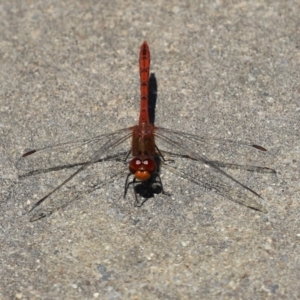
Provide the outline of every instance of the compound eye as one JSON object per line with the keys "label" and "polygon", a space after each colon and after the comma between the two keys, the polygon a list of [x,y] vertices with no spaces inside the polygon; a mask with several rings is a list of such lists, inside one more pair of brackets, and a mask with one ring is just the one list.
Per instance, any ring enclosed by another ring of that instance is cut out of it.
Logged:
{"label": "compound eye", "polygon": [[142,168],[142,160],[138,158],[134,158],[130,161],[129,168],[129,169],[132,174],[136,174],[134,173]]}
{"label": "compound eye", "polygon": [[155,173],[156,168],[156,164],[154,160],[150,158],[147,158],[142,161],[142,162],[144,166],[145,169],[152,174],[154,171]]}

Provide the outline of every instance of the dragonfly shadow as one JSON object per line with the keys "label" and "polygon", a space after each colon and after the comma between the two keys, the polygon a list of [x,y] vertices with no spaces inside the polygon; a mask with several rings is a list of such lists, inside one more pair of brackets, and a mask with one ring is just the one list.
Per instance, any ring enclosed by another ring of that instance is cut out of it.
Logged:
{"label": "dragonfly shadow", "polygon": [[140,207],[151,198],[154,198],[155,196],[156,195],[164,192],[160,180],[155,178],[151,178],[150,180],[137,182],[135,186],[134,187],[134,193],[138,196],[136,197],[141,198],[140,200],[135,202],[135,206]]}
{"label": "dragonfly shadow", "polygon": [[154,73],[151,73],[149,79],[149,83],[148,102],[148,110],[150,123],[154,125],[155,121],[155,112],[157,97],[157,81]]}

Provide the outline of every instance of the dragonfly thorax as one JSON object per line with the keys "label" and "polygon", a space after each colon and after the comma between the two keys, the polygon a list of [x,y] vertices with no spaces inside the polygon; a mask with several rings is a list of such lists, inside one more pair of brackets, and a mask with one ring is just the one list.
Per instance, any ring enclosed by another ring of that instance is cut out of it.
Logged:
{"label": "dragonfly thorax", "polygon": [[151,175],[155,173],[156,169],[156,164],[154,160],[154,159],[148,157],[148,158],[135,157],[130,161],[129,168],[130,172],[138,179],[142,181],[148,180],[151,176]]}

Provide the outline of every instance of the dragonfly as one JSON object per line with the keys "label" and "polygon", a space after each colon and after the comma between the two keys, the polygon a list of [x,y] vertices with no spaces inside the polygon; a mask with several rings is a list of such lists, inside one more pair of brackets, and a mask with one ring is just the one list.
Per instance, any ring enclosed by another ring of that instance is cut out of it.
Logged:
{"label": "dragonfly", "polygon": [[[85,139],[81,139],[73,142],[65,142],[45,147],[27,150],[16,163],[17,168],[23,171],[19,178],[34,176],[49,172],[75,168],[75,171],[53,189],[34,204],[27,213],[35,212],[44,202],[49,202],[49,208],[36,212],[30,220],[35,221],[50,215],[56,211],[65,207],[80,196],[72,200],[68,199],[57,205],[50,205],[58,192],[78,174],[96,163],[111,162],[122,162],[128,165],[127,173],[124,190],[124,197],[126,197],[129,187],[133,186],[135,200],[133,205],[140,206],[152,195],[155,190],[168,194],[164,189],[160,175],[162,168],[166,168],[174,174],[207,190],[213,190],[225,197],[237,203],[249,208],[266,213],[266,209],[262,203],[262,197],[256,192],[224,170],[233,169],[262,173],[275,174],[275,170],[265,167],[227,163],[211,159],[201,152],[202,148],[208,146],[213,148],[224,147],[236,147],[253,151],[266,152],[267,149],[254,143],[212,138],[208,136],[201,136],[156,126],[150,117],[149,96],[150,52],[148,44],[145,40],[140,47],[139,60],[140,86],[140,111],[137,125]],[[174,158],[178,158],[184,161],[183,168],[174,166]],[[127,146],[131,139],[131,147]],[[108,183],[104,180],[103,184]],[[113,174],[110,179],[114,178]]]}

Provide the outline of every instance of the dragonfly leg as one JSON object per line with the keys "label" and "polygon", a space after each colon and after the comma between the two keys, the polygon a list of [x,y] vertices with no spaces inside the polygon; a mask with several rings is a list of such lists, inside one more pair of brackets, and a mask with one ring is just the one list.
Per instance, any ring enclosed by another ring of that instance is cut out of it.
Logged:
{"label": "dragonfly leg", "polygon": [[129,173],[127,176],[125,184],[124,193],[124,198],[126,198],[126,196],[128,189],[130,185],[133,185],[134,189],[133,187],[135,198],[134,206],[136,207],[140,207],[144,202],[144,200],[141,204],[140,201],[138,199],[137,193],[136,191],[135,184],[139,183],[137,182],[135,176],[132,181],[129,181],[129,177],[133,174]]}
{"label": "dragonfly leg", "polygon": [[156,180],[152,183],[158,183],[160,187],[161,191],[160,189],[160,192],[165,195],[170,196],[170,195],[169,193],[165,191],[162,181],[158,173],[154,174],[157,176],[155,177],[159,179],[157,180]]}
{"label": "dragonfly leg", "polygon": [[124,189],[124,193],[123,197],[126,198],[127,193],[129,186],[132,182],[133,181],[129,182],[129,177],[133,174],[129,173],[126,178]]}

